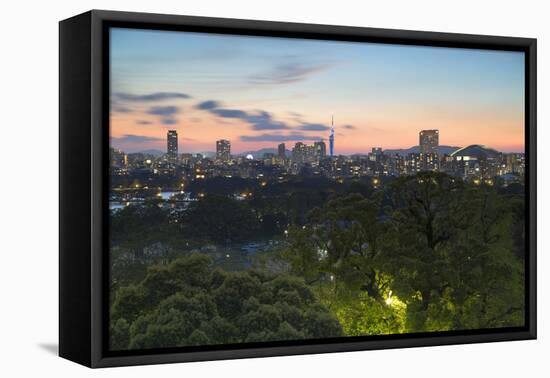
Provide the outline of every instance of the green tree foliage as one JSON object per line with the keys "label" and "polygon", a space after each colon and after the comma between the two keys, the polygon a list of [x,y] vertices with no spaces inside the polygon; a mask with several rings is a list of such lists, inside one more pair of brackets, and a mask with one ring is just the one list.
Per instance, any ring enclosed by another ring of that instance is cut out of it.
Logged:
{"label": "green tree foliage", "polygon": [[230,273],[212,269],[210,259],[204,255],[195,254],[178,259],[167,265],[152,267],[143,281],[138,284],[117,289],[111,311],[111,348],[116,349],[127,349],[218,344],[342,336],[342,330],[337,320],[325,307],[318,303],[312,292],[300,278],[282,275],[276,276],[254,271]]}
{"label": "green tree foliage", "polygon": [[378,335],[401,333],[405,331],[406,306],[400,303],[391,305],[378,301],[369,296],[364,291],[350,295],[337,298],[330,307],[334,312],[342,325],[345,334],[351,336]]}

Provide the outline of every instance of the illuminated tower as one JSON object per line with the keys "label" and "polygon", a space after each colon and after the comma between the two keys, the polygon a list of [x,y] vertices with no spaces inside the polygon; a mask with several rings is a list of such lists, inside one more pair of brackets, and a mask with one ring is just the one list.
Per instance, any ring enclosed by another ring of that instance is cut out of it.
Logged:
{"label": "illuminated tower", "polygon": [[177,131],[175,130],[169,130],[167,133],[167,154],[168,160],[173,161],[177,160],[178,150],[178,138]]}
{"label": "illuminated tower", "polygon": [[334,154],[334,118],[332,115],[332,121],[330,134],[329,138],[329,142],[330,156],[332,157]]}

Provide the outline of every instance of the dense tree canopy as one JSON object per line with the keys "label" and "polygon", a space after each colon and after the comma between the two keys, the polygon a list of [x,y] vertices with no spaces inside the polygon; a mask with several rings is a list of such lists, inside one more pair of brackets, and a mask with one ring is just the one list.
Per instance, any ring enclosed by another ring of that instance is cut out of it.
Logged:
{"label": "dense tree canopy", "polygon": [[204,255],[196,254],[173,261],[170,265],[152,267],[143,281],[136,285],[121,288],[116,292],[111,311],[111,345],[113,349],[149,348],[230,343],[335,337],[343,335],[341,326],[333,315],[317,301],[313,293],[300,278],[284,275],[277,276],[254,271],[230,273],[212,269],[210,259]]}

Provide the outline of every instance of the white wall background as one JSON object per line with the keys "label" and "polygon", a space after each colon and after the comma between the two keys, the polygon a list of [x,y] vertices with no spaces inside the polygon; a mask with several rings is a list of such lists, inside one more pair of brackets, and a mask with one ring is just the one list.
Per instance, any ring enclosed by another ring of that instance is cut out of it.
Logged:
{"label": "white wall background", "polygon": [[[550,154],[545,146],[550,140],[547,124],[550,80],[550,29],[546,1],[468,0],[453,1],[395,0],[358,1],[240,0],[134,0],[24,1],[4,1],[0,26],[0,100],[1,115],[0,122],[2,175],[0,186],[0,377],[34,377],[38,376],[75,377],[93,376],[118,377],[282,377],[401,376],[442,377],[489,376],[495,377],[546,376],[550,371],[550,329],[545,318],[549,313],[548,288],[549,261],[546,257],[548,222],[544,216],[550,209],[547,193],[549,178]],[[532,341],[331,354],[93,370],[84,368],[56,356],[57,341],[58,187],[57,155],[58,145],[58,21],[93,8],[194,15],[421,30],[533,37],[538,38],[539,208],[539,340]]]}

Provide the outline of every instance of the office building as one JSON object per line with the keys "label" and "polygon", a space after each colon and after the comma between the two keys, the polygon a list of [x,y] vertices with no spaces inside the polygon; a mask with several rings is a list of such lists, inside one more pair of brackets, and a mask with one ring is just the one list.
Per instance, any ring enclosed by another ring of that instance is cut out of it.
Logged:
{"label": "office building", "polygon": [[172,161],[176,161],[178,156],[178,135],[176,130],[169,130],[167,133],[167,156],[168,160]]}
{"label": "office building", "polygon": [[278,155],[279,159],[284,160],[286,157],[286,147],[284,143],[282,143],[278,145]]}
{"label": "office building", "polygon": [[230,141],[221,139],[223,140],[220,140],[216,141],[216,159],[222,161],[229,161],[231,157],[231,146]]}
{"label": "office building", "polygon": [[324,141],[317,141],[319,142],[314,142],[314,146],[315,156],[317,159],[318,160],[320,160],[326,157],[326,145]]}
{"label": "office building", "polygon": [[438,153],[439,141],[439,130],[422,130],[419,134],[419,152],[423,154],[427,154]]}

